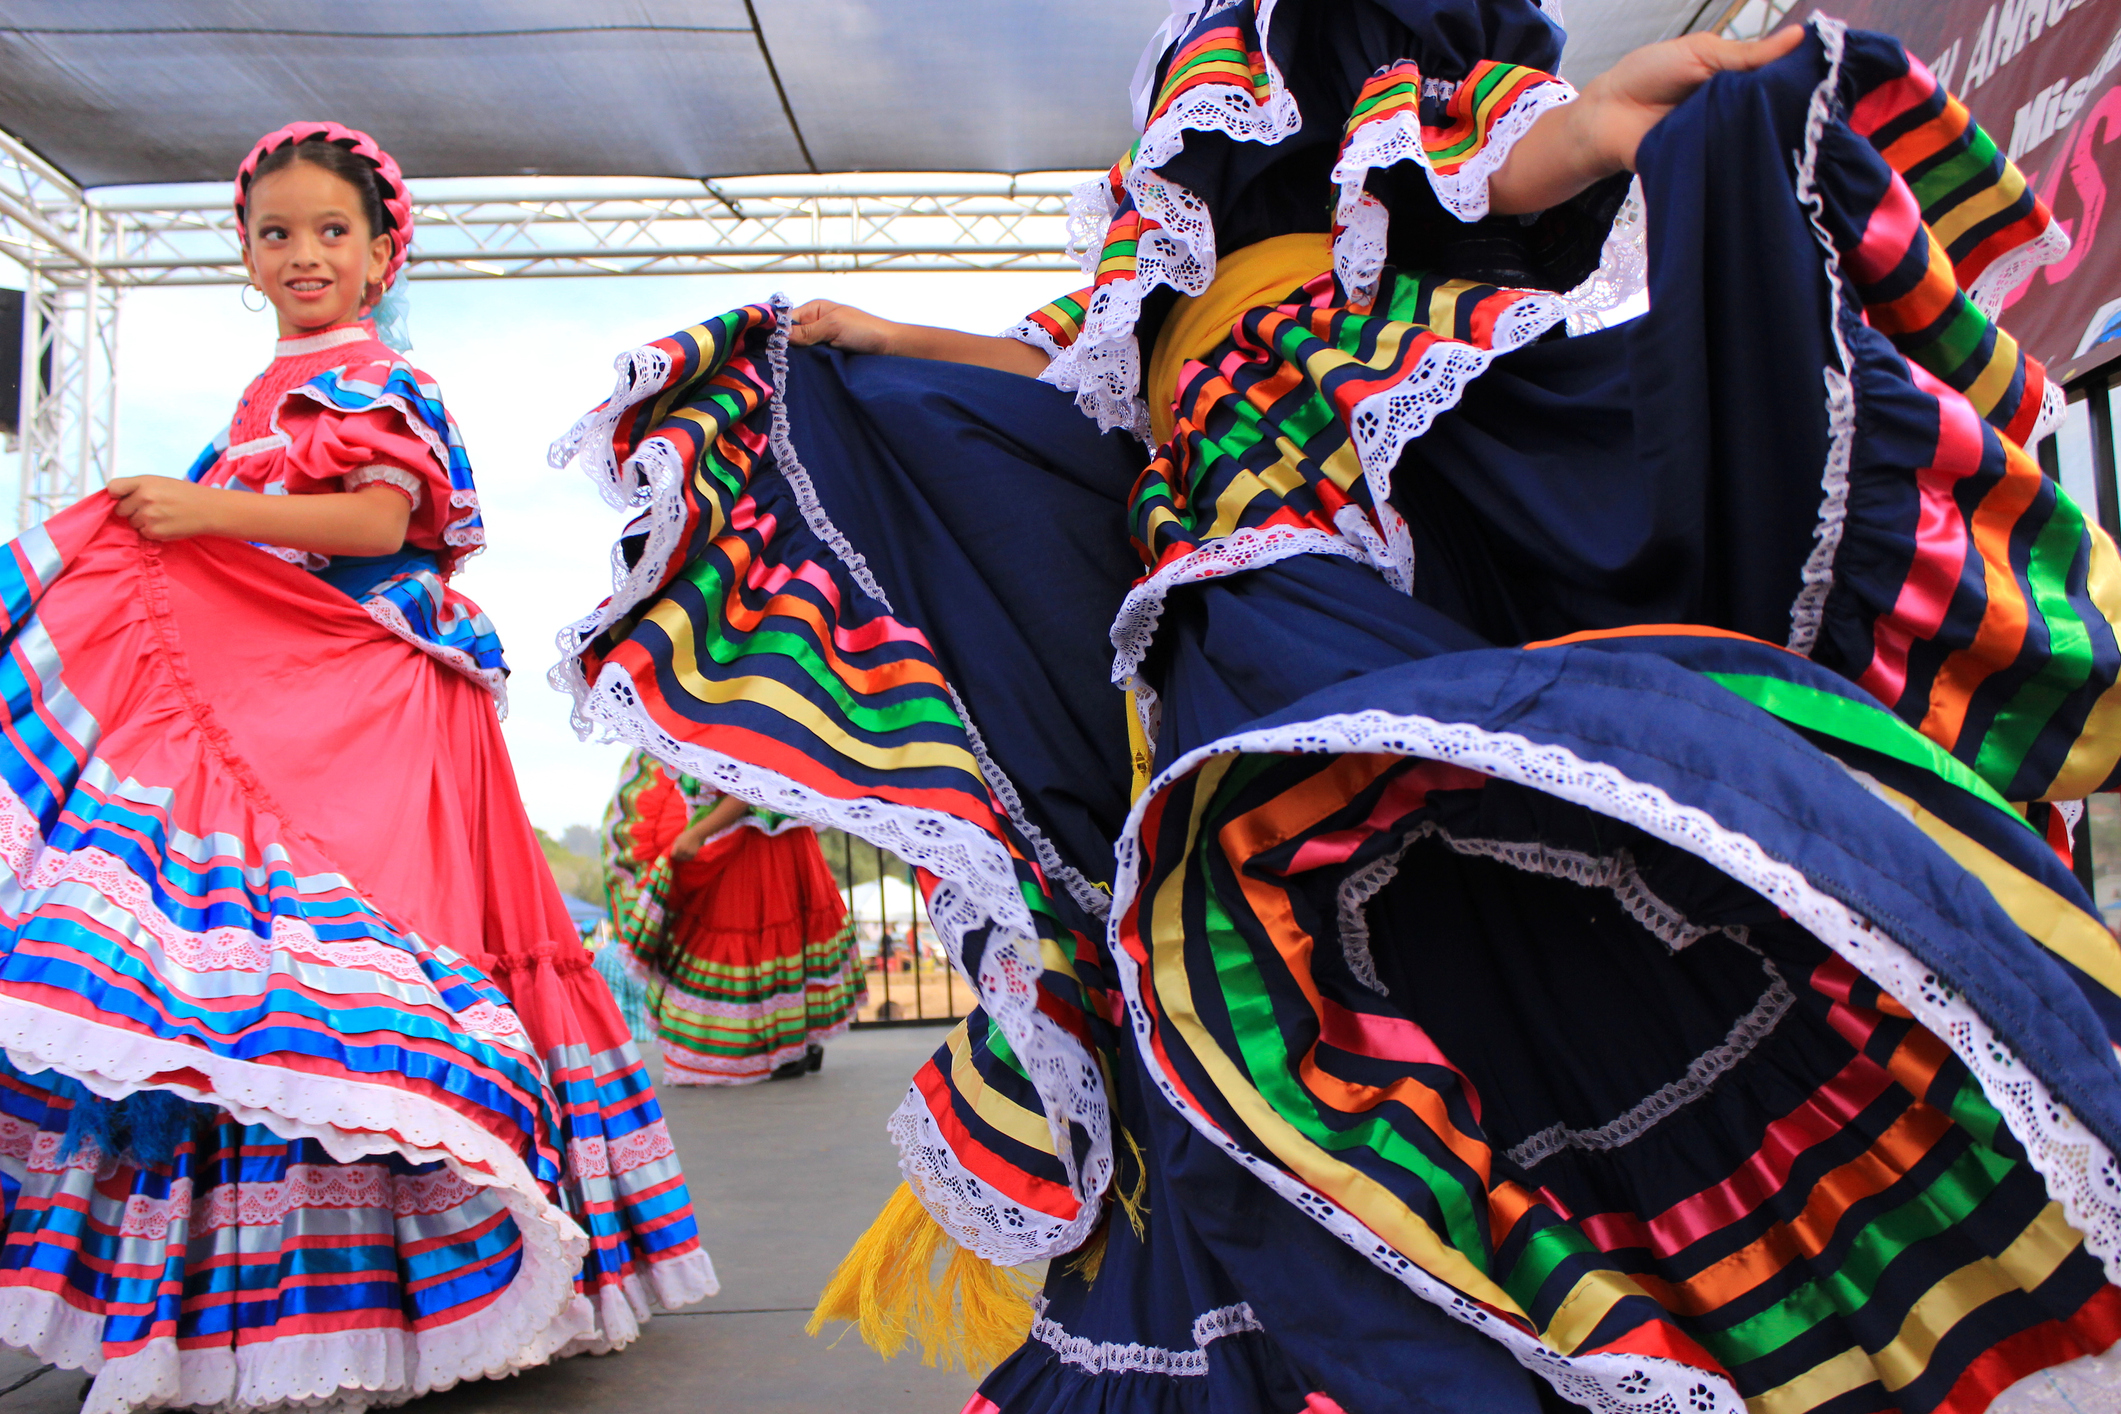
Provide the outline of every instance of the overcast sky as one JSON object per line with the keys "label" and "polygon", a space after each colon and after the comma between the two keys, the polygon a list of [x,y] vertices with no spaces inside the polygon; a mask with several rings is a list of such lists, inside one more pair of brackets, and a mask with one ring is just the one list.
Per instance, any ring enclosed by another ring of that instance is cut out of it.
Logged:
{"label": "overcast sky", "polygon": [[[598,820],[614,784],[621,747],[579,742],[568,723],[568,700],[545,684],[559,627],[589,612],[610,591],[609,552],[626,515],[607,507],[579,473],[548,468],[546,446],[611,390],[615,355],[720,311],[784,290],[795,302],[821,296],[864,306],[883,315],[992,333],[1078,283],[1064,273],[720,277],[716,276],[414,282],[411,361],[434,377],[461,428],[479,485],[490,545],[455,582],[492,617],[512,665],[511,716],[504,727],[532,821],[552,833]],[[118,474],[180,474],[227,419],[240,392],[271,357],[272,316],[244,310],[233,287],[129,291],[121,315]],[[11,490],[19,459],[0,458]],[[13,519],[12,494],[0,514]]]}

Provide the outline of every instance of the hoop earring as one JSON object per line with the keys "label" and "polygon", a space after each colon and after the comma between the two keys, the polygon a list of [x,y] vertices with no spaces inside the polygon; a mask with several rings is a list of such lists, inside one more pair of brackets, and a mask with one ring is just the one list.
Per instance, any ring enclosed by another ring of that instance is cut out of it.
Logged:
{"label": "hoop earring", "polygon": [[[245,309],[251,312],[262,312],[270,306],[261,292],[253,283],[246,282],[242,288],[239,298]],[[255,306],[251,304],[249,297],[253,292],[259,296],[260,303]]]}

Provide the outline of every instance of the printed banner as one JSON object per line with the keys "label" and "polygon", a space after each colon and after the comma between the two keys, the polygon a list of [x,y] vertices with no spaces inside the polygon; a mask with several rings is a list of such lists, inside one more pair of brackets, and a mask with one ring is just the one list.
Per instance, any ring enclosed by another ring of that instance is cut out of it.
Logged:
{"label": "printed banner", "polygon": [[2109,190],[2121,182],[2121,0],[1829,0],[1799,7],[1799,18],[1817,11],[1900,37],[1967,106],[1975,118],[2021,169],[2073,240],[2069,256],[2032,274],[2007,296],[2003,323],[2030,355],[2051,366],[2070,359],[2106,335],[2121,333],[2121,224],[2121,212],[2107,212]]}

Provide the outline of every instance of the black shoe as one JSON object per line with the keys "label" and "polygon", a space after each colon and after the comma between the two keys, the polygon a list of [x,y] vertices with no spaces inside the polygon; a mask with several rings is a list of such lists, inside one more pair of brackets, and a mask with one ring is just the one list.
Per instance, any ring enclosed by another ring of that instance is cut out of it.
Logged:
{"label": "black shoe", "polygon": [[775,1067],[768,1079],[779,1080],[803,1077],[808,1071],[809,1067],[805,1059],[799,1058]]}
{"label": "black shoe", "polygon": [[824,1058],[824,1047],[817,1043],[811,1043],[807,1046],[804,1061],[806,1070],[813,1073],[821,1070]]}

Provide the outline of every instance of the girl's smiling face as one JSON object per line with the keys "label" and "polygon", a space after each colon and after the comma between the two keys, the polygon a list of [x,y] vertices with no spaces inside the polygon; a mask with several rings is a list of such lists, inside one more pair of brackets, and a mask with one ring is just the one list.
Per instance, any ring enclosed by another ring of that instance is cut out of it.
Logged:
{"label": "girl's smiling face", "polygon": [[248,244],[244,254],[245,268],[277,313],[281,338],[297,337],[351,322],[373,291],[379,296],[391,252],[390,236],[369,232],[361,195],[346,179],[308,162],[297,161],[255,181],[247,197]]}

